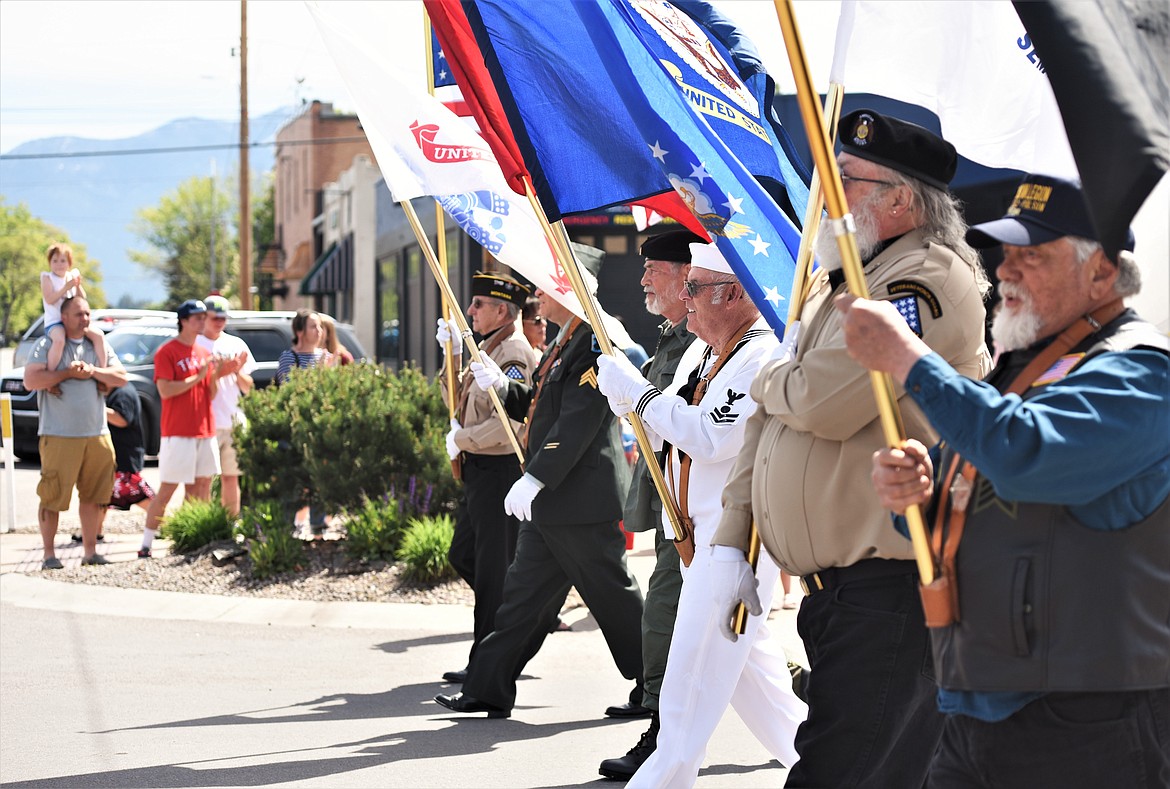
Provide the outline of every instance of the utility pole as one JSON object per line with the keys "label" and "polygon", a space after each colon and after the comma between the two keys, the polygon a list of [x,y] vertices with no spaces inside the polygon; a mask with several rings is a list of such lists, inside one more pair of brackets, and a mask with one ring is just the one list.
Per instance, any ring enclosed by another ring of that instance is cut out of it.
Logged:
{"label": "utility pole", "polygon": [[216,278],[217,270],[216,251],[216,240],[218,220],[216,193],[217,189],[216,180],[216,160],[211,158],[210,195],[210,262],[209,293],[217,293]]}
{"label": "utility pole", "polygon": [[239,224],[240,296],[242,308],[250,310],[254,308],[252,289],[252,234],[250,204],[249,127],[247,81],[247,0],[240,0],[241,16],[240,77],[240,122],[239,181],[239,203],[240,217]]}

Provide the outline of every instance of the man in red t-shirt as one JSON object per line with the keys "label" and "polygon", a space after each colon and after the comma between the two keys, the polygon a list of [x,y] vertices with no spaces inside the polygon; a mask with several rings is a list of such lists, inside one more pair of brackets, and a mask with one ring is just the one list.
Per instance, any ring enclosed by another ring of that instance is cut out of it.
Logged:
{"label": "man in red t-shirt", "polygon": [[159,521],[179,484],[184,485],[186,498],[209,499],[211,478],[220,471],[215,424],[210,404],[217,391],[219,378],[236,372],[241,365],[238,359],[218,359],[196,342],[206,323],[206,305],[200,300],[187,300],[177,309],[179,334],[158,349],[154,361],[154,377],[162,404],[159,467],[160,485],[147,513],[142,546],[138,553],[139,558],[149,558]]}

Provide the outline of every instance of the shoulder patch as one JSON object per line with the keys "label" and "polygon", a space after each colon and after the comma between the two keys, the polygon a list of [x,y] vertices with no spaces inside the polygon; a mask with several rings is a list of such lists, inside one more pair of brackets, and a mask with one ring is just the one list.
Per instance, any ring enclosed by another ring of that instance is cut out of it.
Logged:
{"label": "shoulder patch", "polygon": [[503,374],[510,379],[520,381],[524,380],[524,369],[523,365],[514,362],[503,369]]}
{"label": "shoulder patch", "polygon": [[595,334],[591,336],[591,349],[593,353],[598,354],[602,353],[598,340]]}
{"label": "shoulder patch", "polygon": [[910,293],[921,299],[928,304],[932,319],[939,319],[942,315],[941,303],[932,291],[920,282],[905,280],[892,282],[887,286],[888,293],[892,296],[902,293]]}
{"label": "shoulder patch", "polygon": [[1085,357],[1086,353],[1075,353],[1063,356],[1044,372],[1032,383],[1032,387],[1040,386],[1052,383],[1059,380],[1068,375],[1075,366]]}
{"label": "shoulder patch", "polygon": [[908,296],[901,298],[892,300],[892,303],[907,322],[908,326],[921,338],[923,334],[916,296]]}
{"label": "shoulder patch", "polygon": [[712,420],[715,425],[727,425],[735,423],[738,419],[742,412],[738,404],[746,396],[746,392],[742,393],[738,393],[731,389],[726,389],[726,402],[713,409],[709,414]]}

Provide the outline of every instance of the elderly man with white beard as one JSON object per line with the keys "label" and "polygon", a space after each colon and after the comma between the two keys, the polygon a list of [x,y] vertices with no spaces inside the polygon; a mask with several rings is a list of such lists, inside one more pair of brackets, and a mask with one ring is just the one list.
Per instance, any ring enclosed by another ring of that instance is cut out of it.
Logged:
{"label": "elderly man with white beard", "polygon": [[[865,367],[890,373],[928,417],[944,441],[930,457],[920,441],[875,453],[873,479],[884,506],[901,514],[909,504],[933,504],[926,518],[945,539],[941,574],[955,594],[931,624],[940,710],[947,714],[941,745],[930,770],[930,787],[1166,786],[1170,769],[1170,512],[1170,346],[1165,335],[1124,307],[1122,299],[1137,292],[1141,279],[1129,250],[1111,260],[1101,248],[1077,183],[1035,174],[1023,180],[1005,218],[972,227],[966,238],[976,246],[1004,245],[1004,260],[997,270],[1003,302],[992,333],[1003,354],[984,382],[967,381],[909,332],[888,306],[843,296],[839,301],[849,353]],[[1106,583],[1089,583],[1086,567]]]}
{"label": "elderly man with white beard", "polygon": [[[798,729],[795,745],[799,760],[788,773],[787,785],[803,787],[922,786],[943,719],[935,707],[929,646],[911,546],[891,528],[889,515],[869,483],[871,454],[885,444],[868,372],[849,358],[834,298],[845,290],[834,238],[818,240],[819,271],[801,315],[801,329],[793,360],[764,365],[749,391],[759,406],[747,426],[744,444],[723,493],[724,512],[713,542],[722,582],[716,587],[729,618],[737,600],[756,605],[756,587],[744,555],[753,519],[767,553],[801,580],[807,592],[798,614],[798,627],[810,664],[808,719]],[[990,362],[984,342],[984,294],[987,284],[976,253],[964,240],[966,227],[947,188],[958,161],[952,145],[919,126],[862,109],[841,119],[842,150],[838,158],[848,202],[854,216],[867,285],[873,298],[891,302],[915,334],[966,376],[980,377]],[[918,409],[900,390],[898,394],[907,435],[933,444],[934,431]]]}

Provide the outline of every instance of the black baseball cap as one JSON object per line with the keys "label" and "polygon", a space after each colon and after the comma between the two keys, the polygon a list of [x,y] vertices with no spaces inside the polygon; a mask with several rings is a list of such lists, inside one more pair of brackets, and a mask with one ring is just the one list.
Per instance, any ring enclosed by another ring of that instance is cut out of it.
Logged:
{"label": "black baseball cap", "polygon": [[707,240],[688,230],[672,230],[649,237],[641,246],[640,253],[645,258],[683,264],[689,264],[691,260],[690,244],[694,243],[707,244]]}
{"label": "black baseball cap", "polygon": [[[1016,246],[1032,246],[1050,242],[1065,236],[1073,236],[1099,241],[1096,230],[1092,222],[1081,186],[1078,182],[1047,175],[1029,174],[1022,180],[1004,217],[972,226],[966,233],[966,242],[979,249],[1005,244]],[[1134,236],[1131,228],[1123,248],[1128,251],[1134,250]]]}
{"label": "black baseball cap", "polygon": [[203,301],[195,299],[184,301],[177,309],[177,314],[180,321],[193,315],[207,313],[207,307]]}

